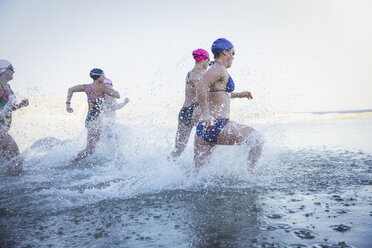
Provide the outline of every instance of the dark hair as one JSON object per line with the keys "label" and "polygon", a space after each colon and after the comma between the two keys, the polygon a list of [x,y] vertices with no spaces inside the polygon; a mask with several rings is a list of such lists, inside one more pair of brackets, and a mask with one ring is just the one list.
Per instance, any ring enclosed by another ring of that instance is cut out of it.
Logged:
{"label": "dark hair", "polygon": [[97,80],[100,76],[104,75],[104,74],[103,70],[98,68],[95,68],[90,71],[90,76],[93,80]]}

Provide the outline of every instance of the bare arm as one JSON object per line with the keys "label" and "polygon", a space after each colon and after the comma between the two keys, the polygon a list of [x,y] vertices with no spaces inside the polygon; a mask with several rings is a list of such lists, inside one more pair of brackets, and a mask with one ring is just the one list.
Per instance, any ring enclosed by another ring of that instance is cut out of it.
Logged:
{"label": "bare arm", "polygon": [[253,97],[251,93],[247,91],[243,91],[241,92],[231,93],[231,98],[246,98],[250,100],[254,98]]}
{"label": "bare arm", "polygon": [[209,111],[209,108],[207,104],[208,95],[208,90],[212,84],[213,85],[221,77],[219,71],[214,68],[207,71],[199,81],[196,85],[197,93],[197,97],[199,105],[201,108],[201,114],[206,122],[211,122],[213,121],[211,115]]}
{"label": "bare arm", "polygon": [[28,99],[24,99],[18,104],[14,104],[12,107],[12,111],[18,110],[19,109],[23,107],[25,107],[29,105],[29,103]]}
{"label": "bare arm", "polygon": [[86,84],[81,84],[83,85],[77,85],[70,88],[69,87],[67,97],[66,104],[66,108],[67,112],[72,113],[73,111],[74,110],[70,107],[71,103],[71,98],[72,100],[73,93],[78,92],[85,92],[86,86]]}
{"label": "bare arm", "polygon": [[112,110],[117,110],[123,108],[129,101],[129,99],[127,98],[125,98],[124,102],[114,105],[111,109]]}
{"label": "bare arm", "polygon": [[117,90],[116,92],[114,89],[104,86],[102,91],[103,91],[104,94],[111,96],[115,98],[118,98],[119,100],[120,96],[120,95]]}
{"label": "bare arm", "polygon": [[200,78],[200,74],[199,76],[198,73],[194,73],[189,77],[188,78],[188,85],[189,83],[192,87],[196,87],[196,85]]}

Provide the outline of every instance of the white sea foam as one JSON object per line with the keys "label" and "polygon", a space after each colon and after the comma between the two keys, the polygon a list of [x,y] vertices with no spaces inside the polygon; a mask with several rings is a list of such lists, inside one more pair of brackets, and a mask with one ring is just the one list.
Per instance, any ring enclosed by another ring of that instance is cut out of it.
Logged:
{"label": "white sea foam", "polygon": [[[366,152],[371,152],[371,118],[356,120],[328,120],[322,114],[320,118],[312,114],[271,114],[253,116],[240,114],[239,109],[232,113],[232,117],[241,123],[250,125],[259,131],[265,138],[264,151],[253,175],[247,169],[247,150],[238,146],[234,147],[218,146],[213,153],[210,164],[204,168],[197,174],[193,174],[193,131],[188,146],[180,158],[175,162],[168,161],[167,156],[173,148],[177,122],[177,111],[179,106],[161,105],[130,106],[133,102],[117,113],[117,124],[112,127],[119,139],[111,139],[103,136],[96,149],[95,154],[78,164],[70,162],[79,151],[85,147],[86,139],[86,131],[83,124],[86,112],[86,102],[75,103],[75,112],[71,115],[65,113],[63,107],[49,103],[49,105],[58,106],[54,109],[40,107],[38,114],[32,113],[32,109],[16,114],[11,132],[21,149],[22,153],[26,160],[24,176],[21,181],[30,187],[37,184],[41,189],[33,194],[34,202],[46,207],[61,208],[72,207],[114,198],[129,198],[144,194],[176,189],[191,190],[200,187],[217,186],[221,183],[229,187],[252,187],[257,184],[262,185],[275,184],[278,174],[286,174],[288,168],[281,163],[279,155],[287,150],[306,149],[310,147],[327,147],[327,149],[360,149]],[[362,113],[349,118],[368,117],[368,114]],[[339,119],[343,119],[346,115],[338,114]],[[333,119],[335,113],[327,117]],[[357,124],[358,129],[353,128]]]}

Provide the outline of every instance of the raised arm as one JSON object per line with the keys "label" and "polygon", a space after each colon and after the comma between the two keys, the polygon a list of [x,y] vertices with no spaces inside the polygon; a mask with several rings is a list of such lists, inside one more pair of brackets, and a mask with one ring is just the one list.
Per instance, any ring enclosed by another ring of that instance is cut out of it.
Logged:
{"label": "raised arm", "polygon": [[71,105],[71,101],[73,94],[73,93],[78,92],[85,92],[86,84],[81,84],[83,85],[77,85],[70,88],[69,87],[67,97],[66,104],[66,108],[67,112],[72,113],[73,111],[73,110],[70,105]]}

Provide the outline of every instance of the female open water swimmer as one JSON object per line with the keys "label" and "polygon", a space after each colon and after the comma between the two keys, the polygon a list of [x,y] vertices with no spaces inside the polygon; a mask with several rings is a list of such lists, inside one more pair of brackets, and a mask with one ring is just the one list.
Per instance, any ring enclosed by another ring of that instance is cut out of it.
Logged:
{"label": "female open water swimmer", "polygon": [[[113,135],[111,127],[115,124],[116,116],[116,110],[118,110],[126,106],[129,101],[128,97],[121,103],[117,103],[117,99],[109,95],[104,95],[105,104],[104,107],[102,115],[102,119],[103,129],[102,133],[107,135],[110,139],[114,136]],[[105,77],[104,81],[104,85],[112,89],[113,89],[113,84],[111,80]]]}
{"label": "female open water swimmer", "polygon": [[216,60],[199,81],[197,85],[197,97],[201,111],[201,116],[200,121],[197,126],[194,144],[194,163],[197,170],[206,163],[210,156],[212,149],[215,145],[245,145],[248,150],[247,161],[250,168],[253,169],[262,151],[263,141],[263,137],[256,131],[253,128],[230,121],[230,98],[245,98],[252,99],[251,93],[246,91],[237,93],[233,93],[235,86],[234,82],[226,69],[231,67],[235,55],[235,51],[232,43],[224,38],[220,38],[215,41],[211,48]]}
{"label": "female open water swimmer", "polygon": [[12,118],[12,112],[23,107],[28,106],[29,103],[27,99],[23,99],[19,104],[16,104],[16,100],[13,92],[8,82],[13,79],[14,69],[12,65],[9,61],[5,60],[0,60],[0,124],[0,149],[1,159],[0,163],[5,162],[10,162],[9,170],[10,174],[15,175],[19,175],[22,171],[23,159],[19,157],[20,153],[17,145],[13,138],[9,135],[9,130],[11,126]]}
{"label": "female open water swimmer", "polygon": [[175,146],[173,152],[172,150],[171,157],[174,159],[178,158],[183,152],[187,145],[192,128],[194,127],[199,119],[200,115],[200,110],[199,105],[197,101],[196,90],[196,85],[199,80],[208,67],[210,59],[209,54],[206,50],[202,49],[198,49],[192,52],[195,61],[195,65],[193,69],[189,71],[186,77],[185,92],[185,100],[183,106],[179,112],[178,121],[178,125],[175,142]]}
{"label": "female open water swimmer", "polygon": [[118,92],[104,85],[105,74],[102,69],[95,68],[90,71],[90,77],[94,80],[92,84],[87,84],[77,85],[68,89],[68,92],[66,104],[66,108],[67,112],[71,113],[74,111],[71,107],[71,100],[73,93],[78,92],[85,92],[87,96],[88,102],[88,111],[85,123],[85,127],[86,127],[88,131],[87,138],[87,144],[86,149],[78,153],[74,161],[78,161],[82,159],[87,157],[92,154],[95,148],[96,144],[99,140],[101,132],[101,117],[102,110],[104,103],[104,94],[117,98],[121,98]]}

